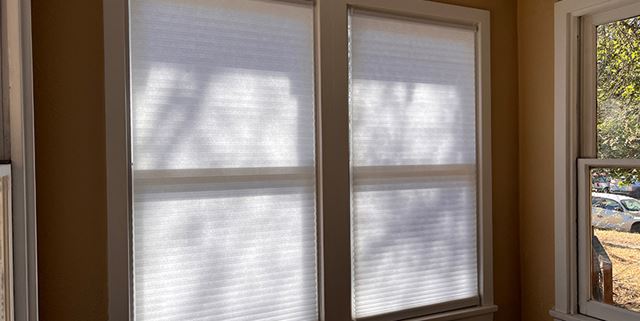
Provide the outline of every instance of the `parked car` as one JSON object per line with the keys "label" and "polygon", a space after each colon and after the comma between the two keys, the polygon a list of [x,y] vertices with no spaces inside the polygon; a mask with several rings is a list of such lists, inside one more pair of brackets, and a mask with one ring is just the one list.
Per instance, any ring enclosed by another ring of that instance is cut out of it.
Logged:
{"label": "parked car", "polygon": [[596,228],[626,232],[640,233],[640,200],[628,196],[615,194],[603,193],[592,193],[592,226]]}
{"label": "parked car", "polygon": [[608,192],[611,193],[622,194],[630,196],[636,198],[640,198],[640,182],[626,183],[624,181],[617,179],[613,179],[609,184]]}
{"label": "parked car", "polygon": [[592,177],[592,190],[596,192],[607,193],[609,193],[609,189],[610,181],[609,177],[606,176],[601,174],[600,175],[596,174],[595,173]]}
{"label": "parked car", "polygon": [[629,196],[619,194],[603,193],[592,193],[592,206],[613,210],[624,212],[631,212],[640,215],[640,200]]}

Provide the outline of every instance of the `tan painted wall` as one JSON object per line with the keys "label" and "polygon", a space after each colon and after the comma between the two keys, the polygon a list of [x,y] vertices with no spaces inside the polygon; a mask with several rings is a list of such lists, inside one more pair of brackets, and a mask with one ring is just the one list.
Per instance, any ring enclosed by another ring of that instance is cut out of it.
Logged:
{"label": "tan painted wall", "polygon": [[515,321],[520,319],[520,273],[518,228],[519,224],[518,211],[518,78],[516,0],[439,0],[443,2],[489,10],[491,14],[492,102],[492,141],[494,245],[494,274],[495,302],[500,306],[495,321]]}
{"label": "tan painted wall", "polygon": [[104,115],[102,21],[101,0],[32,0],[36,156],[39,294],[41,321],[99,321],[107,319],[107,242],[105,176],[105,136]]}
{"label": "tan painted wall", "polygon": [[554,90],[553,67],[554,61],[553,8],[554,0],[518,0],[519,89],[519,134],[520,220],[522,321],[536,321],[551,320],[547,311],[554,305],[554,230],[553,203],[554,197],[553,174],[553,100]]}
{"label": "tan painted wall", "polygon": [[[98,0],[32,0],[33,21],[37,172],[38,231],[39,243],[40,313],[42,320],[50,321],[62,320],[68,321],[107,320],[107,256],[103,89],[102,3]],[[520,273],[518,201],[518,187],[525,184],[518,184],[518,80],[516,0],[440,0],[446,2],[491,10],[492,23],[492,90],[494,215],[495,289],[496,303],[501,307],[495,320],[512,321],[520,320]]]}

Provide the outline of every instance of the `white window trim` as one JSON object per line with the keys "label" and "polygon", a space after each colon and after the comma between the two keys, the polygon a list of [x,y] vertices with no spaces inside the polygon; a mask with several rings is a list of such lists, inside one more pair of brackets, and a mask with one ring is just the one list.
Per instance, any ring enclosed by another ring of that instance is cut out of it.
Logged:
{"label": "white window trim", "polygon": [[3,79],[2,94],[8,96],[4,101],[9,111],[9,125],[12,180],[13,278],[14,287],[13,300],[13,321],[38,321],[37,257],[36,246],[35,169],[34,130],[31,46],[31,0],[0,0],[0,7],[2,26],[2,55],[4,62],[3,66],[6,70]]}
{"label": "white window trim", "polygon": [[[578,160],[580,143],[584,152],[595,157],[595,133],[591,129],[583,132],[587,139],[579,140],[582,122],[588,126],[593,123],[593,115],[587,112],[587,116],[580,120],[579,113],[581,103],[591,106],[590,99],[593,88],[583,86],[583,82],[593,80],[595,75],[580,62],[584,48],[592,48],[594,44],[585,40],[582,45],[587,47],[580,48],[580,39],[582,26],[580,21],[582,17],[589,15],[592,22],[605,22],[618,12],[620,7],[632,5],[637,7],[637,0],[563,0],[555,4],[555,49],[554,144],[555,234],[555,307],[549,312],[555,320],[572,321],[592,321],[601,320],[580,313],[580,303],[584,300],[585,286],[579,282],[579,238],[584,239],[585,233],[580,233],[578,226],[578,212],[579,198],[578,183],[579,169],[584,169],[591,165],[604,164],[600,160]],[[603,310],[603,304],[592,302],[582,302],[582,310],[602,316],[601,312],[613,309],[609,305]],[[620,311],[615,321],[626,320],[630,316],[638,316]],[[582,68],[583,74],[584,80],[579,76]],[[581,285],[583,294],[579,295]],[[619,164],[628,165],[626,161]]]}
{"label": "white window trim", "polygon": [[[319,232],[331,228],[332,238],[319,237],[320,248],[319,269],[322,275],[331,275],[320,279],[320,320],[343,321],[351,320],[350,218],[348,181],[349,159],[347,14],[350,8],[354,8],[396,15],[478,27],[477,46],[477,66],[478,182],[479,186],[478,213],[479,304],[468,308],[406,319],[416,315],[392,314],[365,320],[391,320],[436,321],[456,320],[483,321],[493,320],[493,313],[497,310],[493,296],[493,276],[491,144],[490,73],[490,16],[488,11],[420,0],[315,0],[316,55],[322,59],[316,59],[318,120],[323,124],[318,126],[318,198]],[[107,168],[109,320],[130,320],[130,224],[131,197],[129,139],[128,0],[103,0],[105,55],[105,103]],[[326,249],[331,249],[331,255],[321,255]]]}

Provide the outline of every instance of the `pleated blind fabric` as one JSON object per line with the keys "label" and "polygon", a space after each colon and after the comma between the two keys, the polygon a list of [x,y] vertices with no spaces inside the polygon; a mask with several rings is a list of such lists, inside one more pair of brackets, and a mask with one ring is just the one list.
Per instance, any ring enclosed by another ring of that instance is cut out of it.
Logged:
{"label": "pleated blind fabric", "polygon": [[239,0],[132,0],[130,10],[131,37],[133,200],[133,283],[135,320],[296,320],[311,321],[317,319],[317,281],[315,192],[313,46],[313,12],[311,6],[263,1]]}
{"label": "pleated blind fabric", "polygon": [[478,296],[476,193],[476,143],[475,34],[473,30],[367,14],[357,12],[350,16],[351,122],[353,282],[353,315],[359,318],[461,300],[471,301]]}

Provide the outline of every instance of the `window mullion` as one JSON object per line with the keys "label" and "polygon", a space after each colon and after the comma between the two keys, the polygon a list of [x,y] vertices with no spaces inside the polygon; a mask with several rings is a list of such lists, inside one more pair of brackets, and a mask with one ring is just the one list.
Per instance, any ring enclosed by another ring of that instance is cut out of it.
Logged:
{"label": "window mullion", "polygon": [[321,320],[340,321],[351,320],[350,221],[349,154],[348,66],[347,33],[347,9],[346,2],[342,0],[317,0],[316,17],[316,55],[318,114],[318,196],[320,246],[321,300]]}

